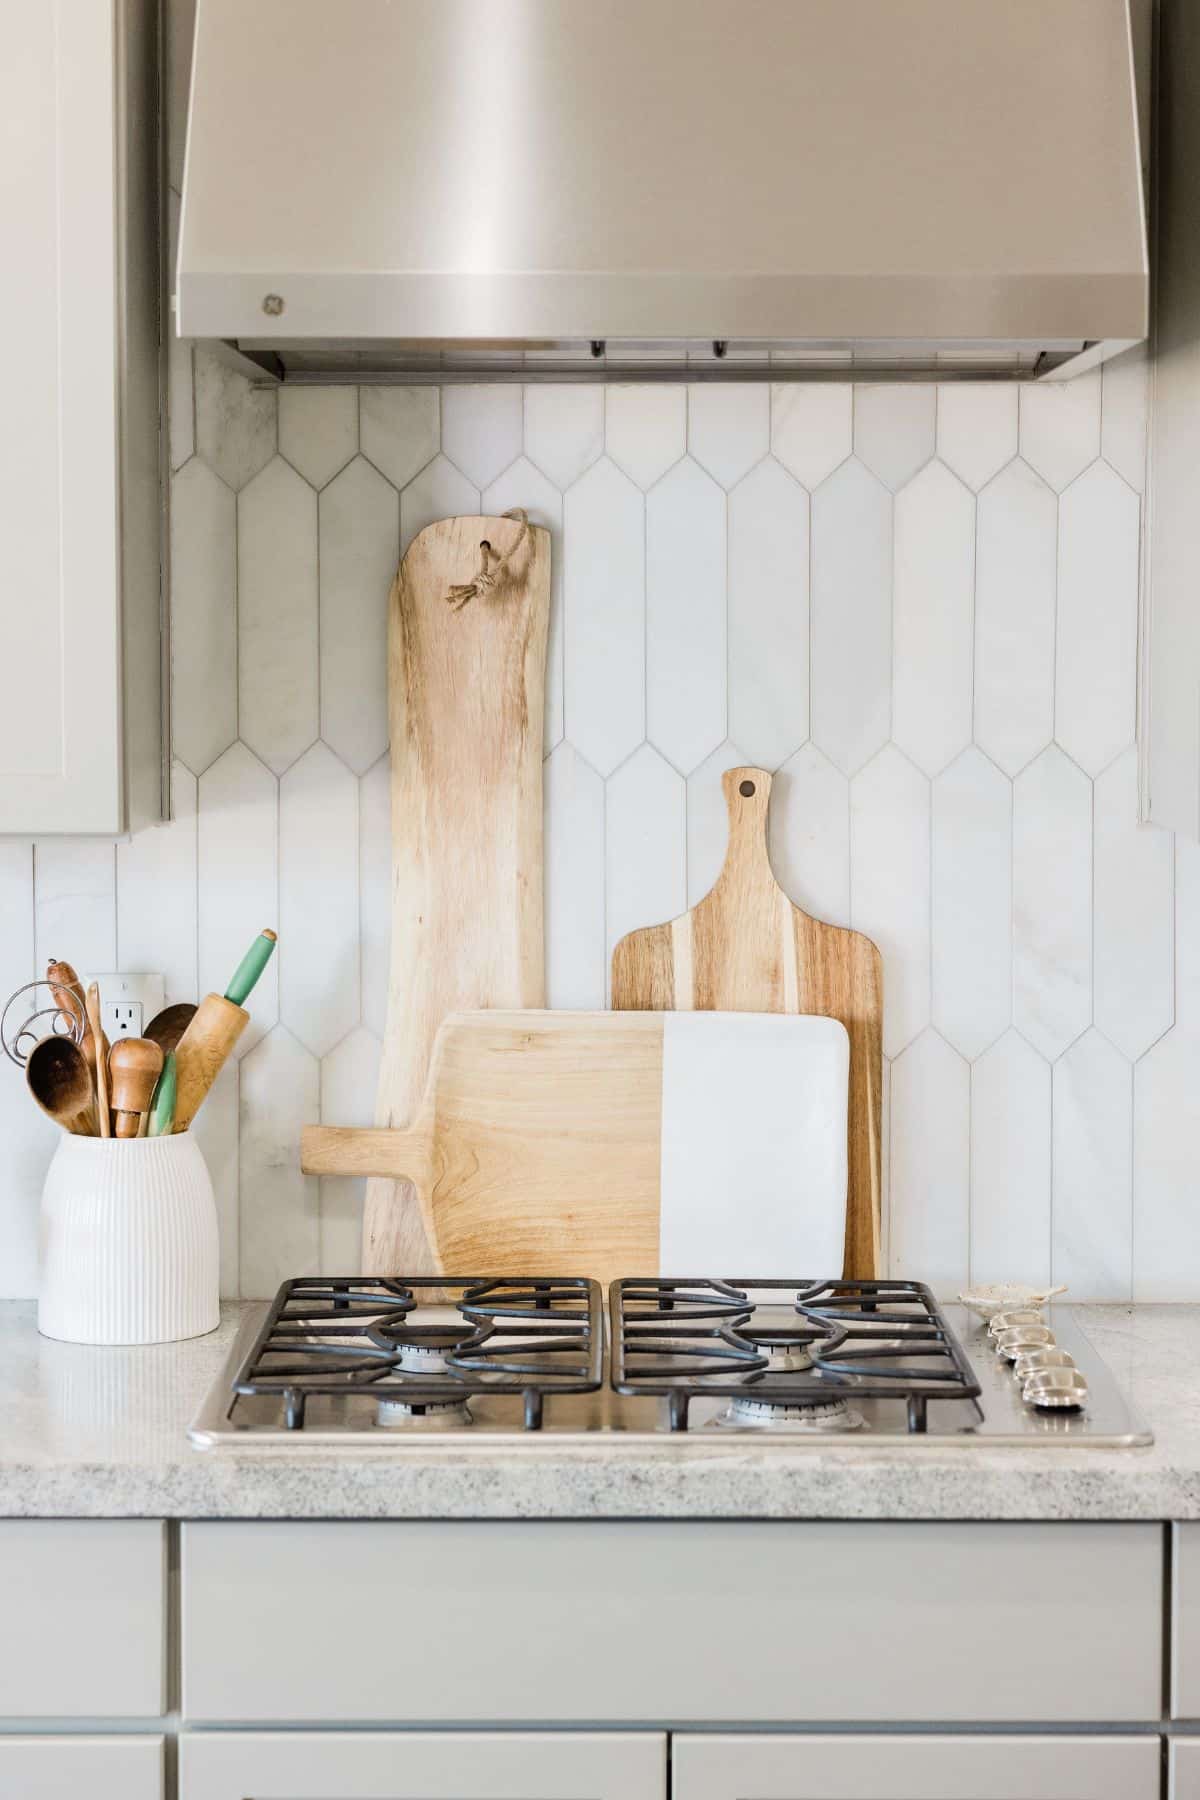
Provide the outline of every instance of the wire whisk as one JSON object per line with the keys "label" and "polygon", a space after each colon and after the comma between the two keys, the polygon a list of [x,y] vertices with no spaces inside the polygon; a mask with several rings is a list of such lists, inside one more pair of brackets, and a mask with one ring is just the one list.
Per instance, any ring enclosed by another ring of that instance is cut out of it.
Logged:
{"label": "wire whisk", "polygon": [[[79,998],[67,986],[43,978],[26,983],[10,996],[0,1016],[0,1042],[6,1055],[17,1067],[24,1068],[36,1043],[50,1035],[69,1037],[75,1044],[81,1044],[87,1032],[86,1012]],[[49,991],[52,1003],[47,1005],[36,1004],[42,989]]]}

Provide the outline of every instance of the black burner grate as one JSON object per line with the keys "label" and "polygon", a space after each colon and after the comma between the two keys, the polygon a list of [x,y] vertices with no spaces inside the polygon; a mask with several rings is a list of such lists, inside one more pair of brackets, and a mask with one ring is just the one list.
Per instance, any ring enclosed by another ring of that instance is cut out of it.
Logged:
{"label": "black burner grate", "polygon": [[[619,1394],[665,1396],[671,1429],[686,1430],[691,1399],[718,1396],[789,1407],[826,1406],[833,1400],[889,1399],[904,1402],[910,1432],[925,1432],[930,1400],[976,1401],[981,1390],[967,1359],[927,1286],[905,1281],[788,1281],[685,1279],[625,1279],[610,1288],[611,1381]],[[789,1354],[802,1353],[808,1367],[788,1367]]]}
{"label": "black burner grate", "polygon": [[[290,1280],[281,1287],[233,1383],[234,1398],[277,1396],[287,1428],[302,1429],[309,1398],[357,1393],[410,1407],[414,1411],[459,1403],[479,1394],[514,1394],[523,1397],[525,1428],[538,1429],[548,1395],[595,1391],[603,1382],[603,1321],[601,1291],[596,1281],[580,1278],[526,1280],[436,1277],[396,1279],[307,1277]],[[406,1356],[434,1352],[445,1366],[435,1372],[401,1365]]]}

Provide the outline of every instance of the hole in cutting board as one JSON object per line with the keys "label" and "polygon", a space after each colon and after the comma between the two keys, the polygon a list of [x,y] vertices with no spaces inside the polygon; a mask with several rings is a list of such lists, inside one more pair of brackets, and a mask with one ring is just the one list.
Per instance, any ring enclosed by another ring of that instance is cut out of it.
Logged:
{"label": "hole in cutting board", "polygon": [[756,790],[756,786],[753,781],[746,779],[739,784],[739,793],[744,797],[752,797]]}

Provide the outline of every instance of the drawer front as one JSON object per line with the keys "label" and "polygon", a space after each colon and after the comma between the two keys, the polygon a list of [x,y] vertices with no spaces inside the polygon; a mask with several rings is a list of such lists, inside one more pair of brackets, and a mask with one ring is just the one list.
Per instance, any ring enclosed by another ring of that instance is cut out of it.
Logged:
{"label": "drawer front", "polygon": [[1159,1738],[1009,1737],[898,1737],[679,1735],[672,1742],[672,1800],[830,1800],[1159,1800],[1161,1765]]}
{"label": "drawer front", "polygon": [[1173,1528],[1171,1713],[1175,1718],[1200,1719],[1200,1524],[1177,1524]]}
{"label": "drawer front", "polygon": [[165,1707],[165,1533],[162,1523],[146,1521],[30,1521],[0,1520],[0,1593],[3,1597],[4,1630],[0,1633],[0,1717],[15,1719],[44,1717],[135,1718],[160,1716]]}
{"label": "drawer front", "polygon": [[163,1738],[146,1738],[79,1736],[66,1738],[40,1737],[0,1738],[0,1795],[17,1800],[101,1800],[163,1800]]}
{"label": "drawer front", "polygon": [[194,1524],[183,1527],[183,1709],[187,1719],[210,1722],[535,1723],[954,1721],[1158,1721],[1161,1707],[1162,1529],[1152,1525],[645,1522]]}
{"label": "drawer front", "polygon": [[666,1737],[650,1734],[323,1733],[184,1734],[180,1741],[180,1800],[334,1800],[477,1800],[667,1800]]}

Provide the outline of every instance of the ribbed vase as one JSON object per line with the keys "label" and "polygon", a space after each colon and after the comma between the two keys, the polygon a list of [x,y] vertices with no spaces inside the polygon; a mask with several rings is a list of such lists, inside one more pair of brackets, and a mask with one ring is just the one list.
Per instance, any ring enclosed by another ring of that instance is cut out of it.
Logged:
{"label": "ribbed vase", "polygon": [[43,1189],[40,1232],[41,1276],[37,1326],[46,1337],[88,1344],[146,1344],[199,1336],[219,1323],[219,1255],[217,1215],[210,1178],[194,1134],[186,1132],[161,1138],[123,1140],[63,1135],[51,1163]]}

